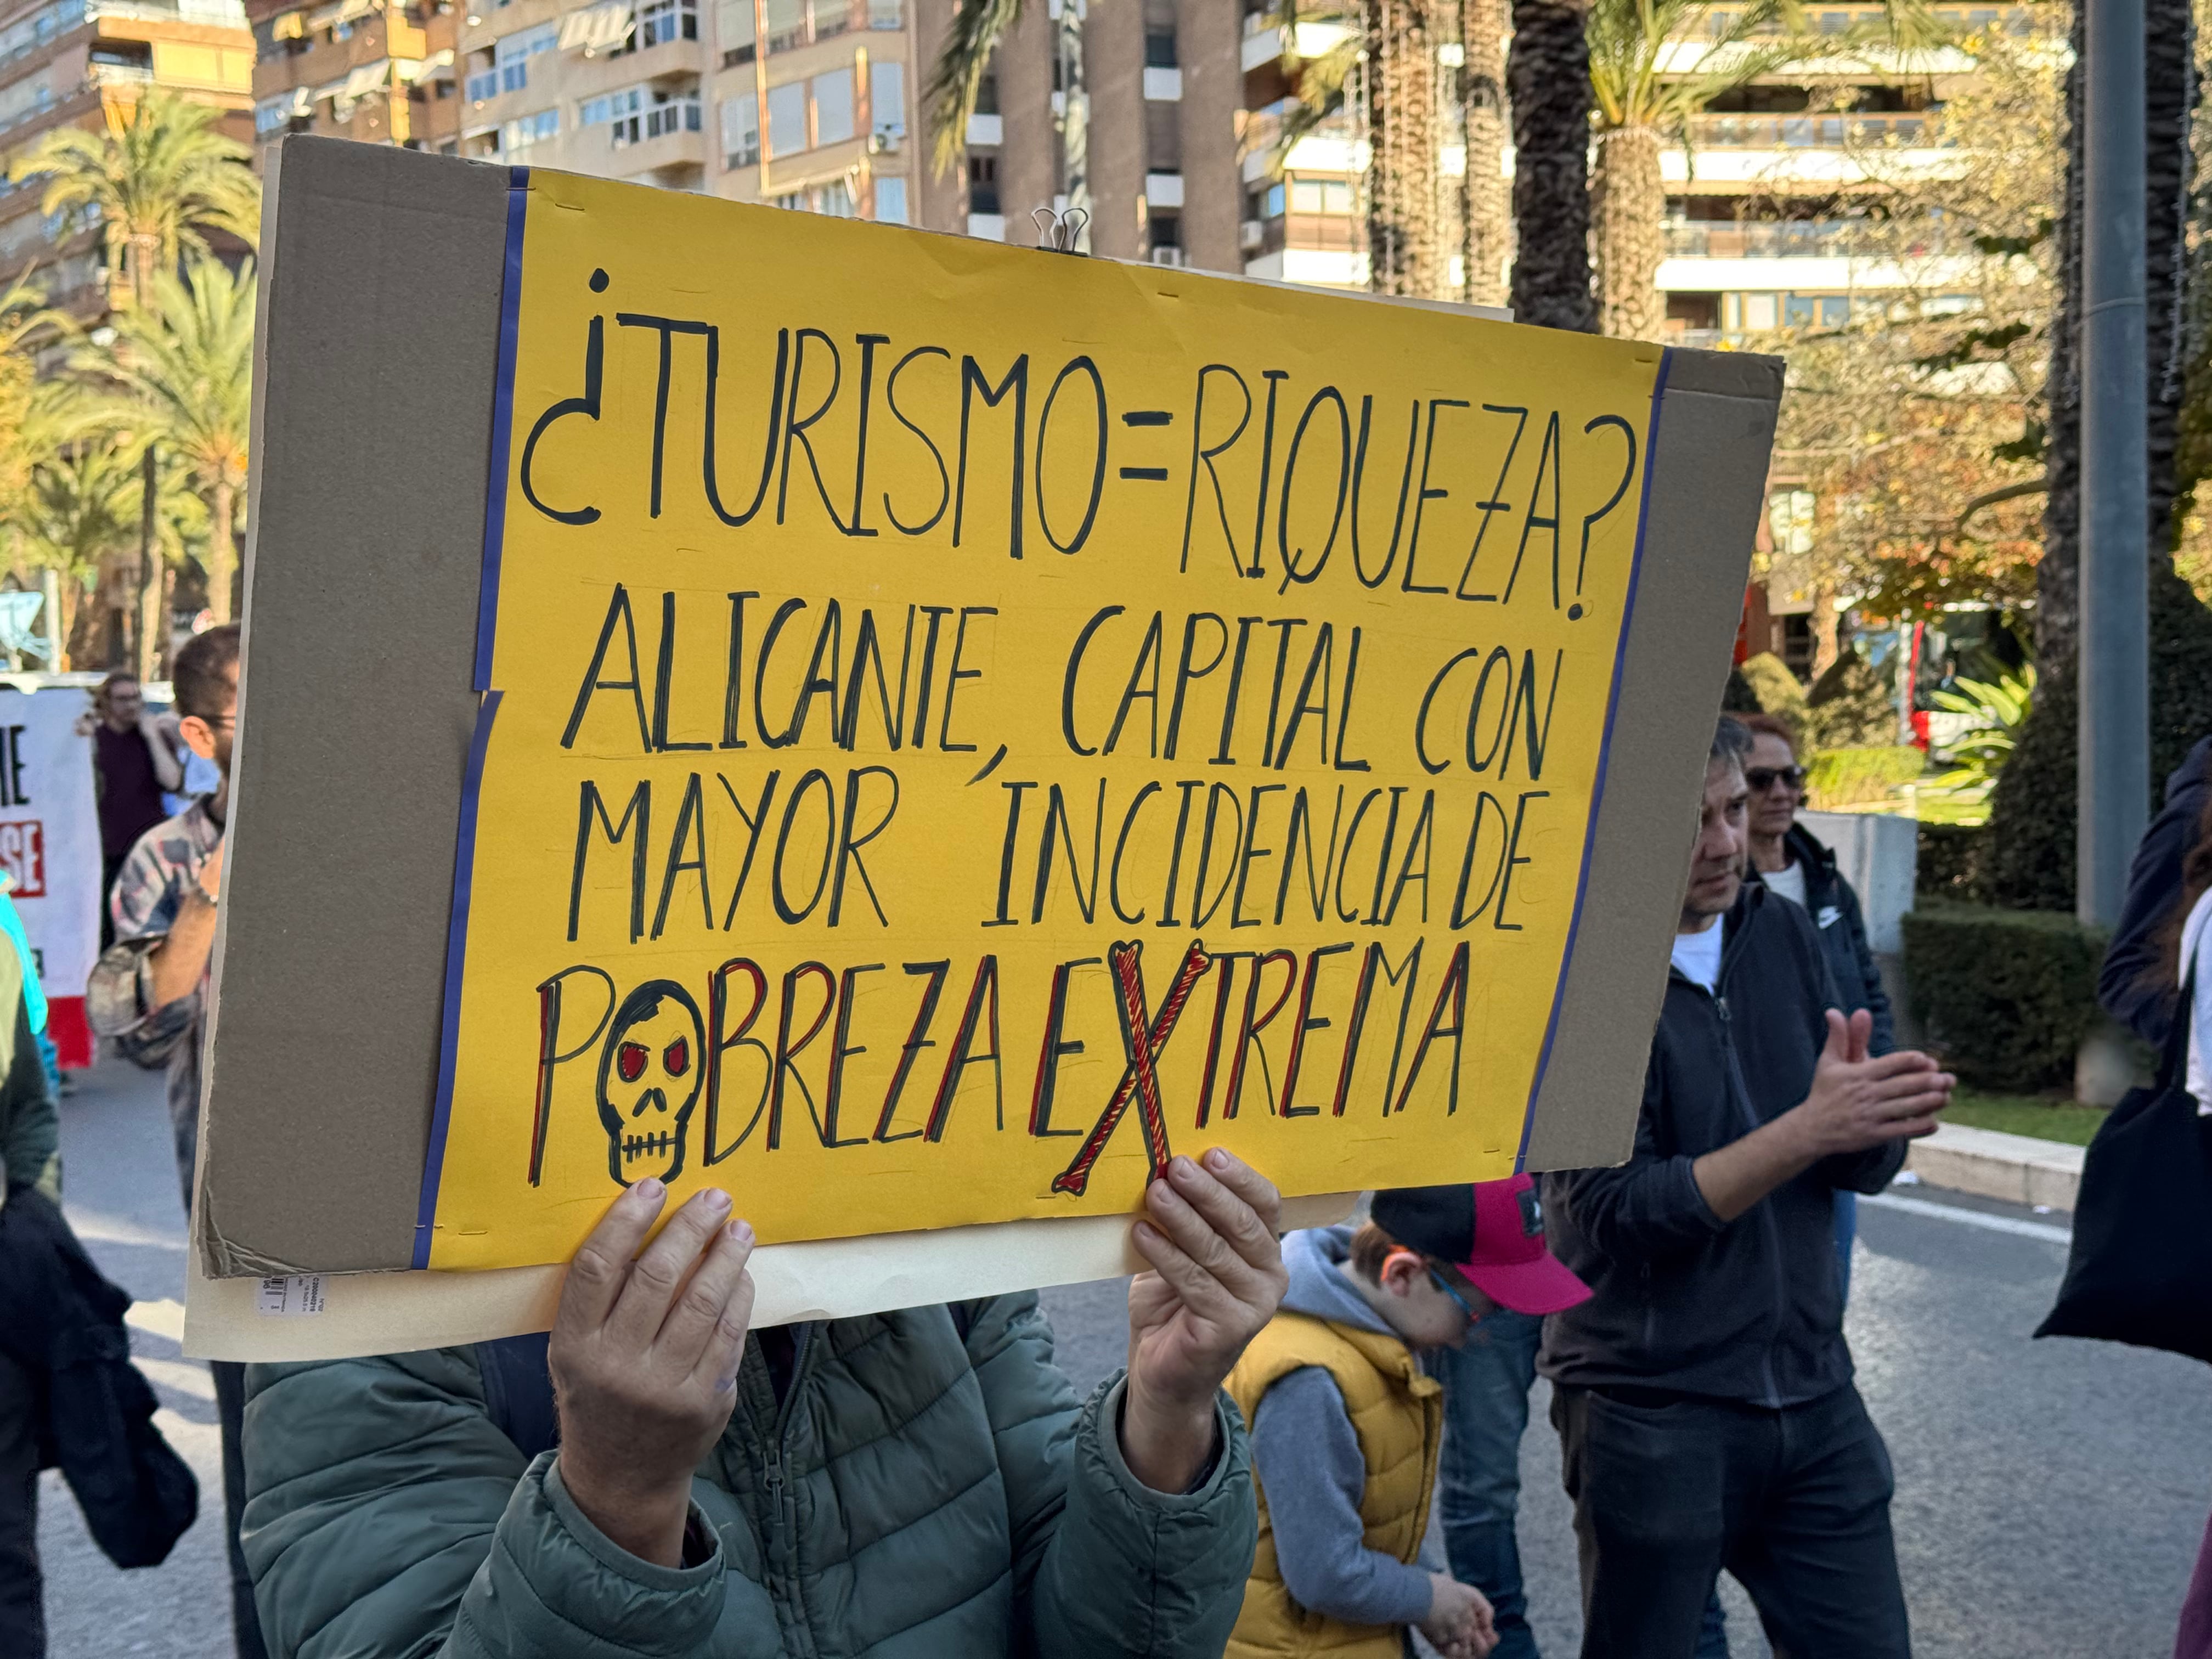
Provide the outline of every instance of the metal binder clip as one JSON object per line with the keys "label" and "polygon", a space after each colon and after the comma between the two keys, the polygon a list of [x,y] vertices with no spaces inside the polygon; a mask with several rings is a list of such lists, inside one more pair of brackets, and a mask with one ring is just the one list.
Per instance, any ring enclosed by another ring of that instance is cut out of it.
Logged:
{"label": "metal binder clip", "polygon": [[1039,247],[1048,251],[1080,254],[1082,251],[1078,245],[1079,238],[1091,220],[1086,210],[1077,207],[1060,211],[1048,207],[1038,207],[1032,211],[1032,221],[1038,226],[1040,235]]}

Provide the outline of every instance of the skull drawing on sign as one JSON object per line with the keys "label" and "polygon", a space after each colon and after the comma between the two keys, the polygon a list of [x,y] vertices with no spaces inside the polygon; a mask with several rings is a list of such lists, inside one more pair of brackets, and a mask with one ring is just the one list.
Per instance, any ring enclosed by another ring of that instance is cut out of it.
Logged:
{"label": "skull drawing on sign", "polygon": [[697,1005],[684,987],[668,980],[653,980],[641,984],[622,1002],[607,1030],[598,1079],[598,1111],[609,1139],[609,1173],[624,1188],[649,1176],[672,1182],[684,1168],[687,1126],[702,1087],[704,1027]]}

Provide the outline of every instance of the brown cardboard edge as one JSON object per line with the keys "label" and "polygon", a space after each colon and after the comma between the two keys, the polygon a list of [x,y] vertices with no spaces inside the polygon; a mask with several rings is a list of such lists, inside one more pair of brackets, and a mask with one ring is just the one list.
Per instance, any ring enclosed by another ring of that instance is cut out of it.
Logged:
{"label": "brown cardboard edge", "polygon": [[[1532,1171],[1618,1164],[1632,1152],[1637,1117],[1621,1103],[1638,1099],[1664,987],[1668,944],[1676,926],[1704,767],[1723,687],[1765,487],[1783,383],[1780,359],[1685,349],[1672,352],[1660,406],[1641,569],[1585,892],[1557,1029],[1577,1040],[1555,1042],[1536,1101],[1523,1166]],[[1716,664],[1709,680],[1682,673],[1683,662]]]}
{"label": "brown cardboard edge", "polygon": [[[760,1248],[750,1262],[757,1292],[752,1329],[807,1320],[852,1317],[890,1310],[1119,1276],[1146,1269],[1128,1243],[1129,1217],[1097,1216],[1035,1219]],[[208,1279],[196,1255],[189,1259],[184,1352],[191,1358],[236,1361],[330,1359],[458,1345],[551,1328],[566,1264],[467,1273],[388,1273],[325,1276],[323,1311],[308,1316],[270,1316],[258,1312],[257,1279]],[[1348,1193],[1285,1200],[1280,1220],[1285,1230],[1331,1224],[1347,1217],[1359,1194]]]}
{"label": "brown cardboard edge", "polygon": [[[335,140],[293,138],[272,153],[260,265],[239,747],[207,1037],[195,1235],[210,1277],[279,1272],[297,1262],[337,1271],[408,1266],[438,1060],[447,927],[463,775],[477,698],[471,689],[508,191],[504,168]],[[285,556],[313,538],[315,557]]]}

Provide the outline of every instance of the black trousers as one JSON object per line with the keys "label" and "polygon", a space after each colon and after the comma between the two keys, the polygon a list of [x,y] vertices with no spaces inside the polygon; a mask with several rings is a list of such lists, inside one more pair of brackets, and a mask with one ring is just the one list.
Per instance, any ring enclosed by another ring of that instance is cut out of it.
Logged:
{"label": "black trousers", "polygon": [[1820,1400],[1780,1410],[1565,1387],[1555,1388],[1552,1416],[1562,1440],[1565,1486],[1575,1504],[1585,1618],[1583,1659],[1692,1659],[1707,1597],[1723,1567],[1749,1591],[1778,1659],[1910,1659],[1910,1638],[1888,1515],[1893,1476],[1885,1446],[1850,1384]]}
{"label": "black trousers", "polygon": [[36,1414],[39,1397],[31,1376],[6,1356],[0,1353],[0,1651],[13,1659],[45,1659],[46,1644],[42,1601],[42,1580],[37,1547],[38,1449]]}
{"label": "black trousers", "polygon": [[237,1659],[267,1659],[252,1581],[240,1542],[240,1523],[246,1492],[242,1455],[242,1419],[244,1403],[244,1363],[214,1361],[210,1367],[216,1391],[220,1422],[225,1511],[225,1541],[234,1616],[234,1644]]}

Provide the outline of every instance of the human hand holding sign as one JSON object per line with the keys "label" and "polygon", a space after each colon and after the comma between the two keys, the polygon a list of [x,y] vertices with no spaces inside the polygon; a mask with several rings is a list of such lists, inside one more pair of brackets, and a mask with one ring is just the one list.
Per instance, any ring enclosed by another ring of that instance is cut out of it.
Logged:
{"label": "human hand holding sign", "polygon": [[735,1404],[734,1382],[753,1305],[754,1284],[746,1268],[755,1239],[748,1223],[730,1219],[731,1196],[714,1188],[695,1194],[641,1255],[639,1249],[665,1203],[665,1188],[650,1177],[625,1190],[578,1252],[567,1274],[549,1354],[561,1422],[560,1472],[569,1496],[607,1538],[638,1558],[671,1567],[681,1565],[692,1471],[720,1437]]}
{"label": "human hand holding sign", "polygon": [[1828,1156],[1866,1152],[1888,1142],[1932,1134],[1955,1080],[1925,1054],[1910,1050],[1869,1057],[1871,1014],[1862,1009],[1847,1018],[1832,1009],[1826,1013],[1827,1037],[1807,1096],[1798,1105],[1734,1142],[1694,1160],[1693,1176],[1710,1208],[1723,1222],[1734,1220],[1779,1186]]}
{"label": "human hand holding sign", "polygon": [[1153,1269],[1133,1278],[1129,1292],[1130,1338],[1127,1395],[1120,1431],[1121,1449],[1133,1474],[1156,1492],[1186,1492],[1214,1452],[1217,1391],[1252,1338],[1269,1322],[1288,1284],[1279,1239],[1280,1197],[1272,1183],[1224,1150],[1214,1149],[1198,1161],[1176,1156],[1146,1194],[1146,1216],[1134,1227],[1134,1243]]}

